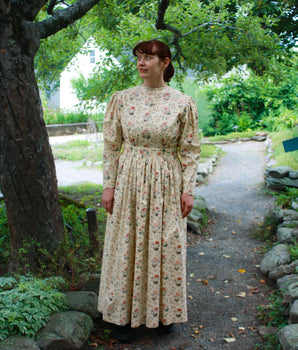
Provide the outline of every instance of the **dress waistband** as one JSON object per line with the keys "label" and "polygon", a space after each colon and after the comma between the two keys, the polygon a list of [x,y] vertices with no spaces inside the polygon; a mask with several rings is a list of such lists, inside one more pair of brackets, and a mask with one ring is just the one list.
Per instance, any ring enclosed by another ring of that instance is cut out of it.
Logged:
{"label": "dress waistband", "polygon": [[164,156],[162,155],[171,156],[175,156],[177,155],[177,151],[175,149],[171,148],[148,147],[135,146],[127,144],[123,144],[123,154],[131,154],[137,156],[137,155],[146,156]]}

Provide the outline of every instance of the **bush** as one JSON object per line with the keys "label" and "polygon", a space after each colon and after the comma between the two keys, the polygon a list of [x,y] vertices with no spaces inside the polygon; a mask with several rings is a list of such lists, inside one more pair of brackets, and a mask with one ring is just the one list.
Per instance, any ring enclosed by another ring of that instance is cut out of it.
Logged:
{"label": "bush", "polygon": [[55,277],[44,279],[44,280],[26,276],[22,276],[18,279],[11,277],[0,277],[0,340],[3,340],[9,336],[14,335],[24,335],[34,337],[41,328],[45,326],[51,314],[55,312],[59,312],[67,309],[66,304],[65,296],[56,289],[65,283],[62,278]]}
{"label": "bush", "polygon": [[97,122],[102,122],[104,117],[104,113],[93,114],[89,114],[82,111],[80,112],[64,112],[57,110],[53,110],[45,108],[43,114],[46,125],[61,124],[81,123],[85,123],[89,121],[90,120]]}

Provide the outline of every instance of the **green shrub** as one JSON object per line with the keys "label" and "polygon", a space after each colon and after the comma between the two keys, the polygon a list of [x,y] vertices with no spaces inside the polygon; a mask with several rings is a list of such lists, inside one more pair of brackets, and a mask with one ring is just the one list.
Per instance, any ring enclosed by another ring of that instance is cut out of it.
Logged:
{"label": "green shrub", "polygon": [[39,330],[45,326],[51,314],[55,312],[59,312],[67,309],[66,304],[65,295],[59,292],[57,288],[64,284],[64,279],[55,277],[44,279],[44,280],[26,276],[22,276],[18,279],[11,277],[0,277],[0,341],[11,335],[22,335],[34,337]]}
{"label": "green shrub", "polygon": [[93,114],[89,114],[83,111],[77,112],[63,112],[59,110],[50,109],[44,108],[43,114],[46,125],[61,124],[81,123],[85,123],[91,120],[97,122],[102,122],[104,117],[104,113]]}

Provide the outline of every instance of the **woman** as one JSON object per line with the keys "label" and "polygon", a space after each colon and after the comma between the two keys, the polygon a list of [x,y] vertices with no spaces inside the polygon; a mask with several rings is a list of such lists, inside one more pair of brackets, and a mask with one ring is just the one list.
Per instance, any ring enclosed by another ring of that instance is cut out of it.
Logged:
{"label": "woman", "polygon": [[174,69],[171,63],[171,53],[167,45],[157,40],[152,40],[139,43],[132,51],[137,59],[137,69],[144,84],[115,93],[108,105],[104,121],[104,189],[102,197],[102,204],[109,213],[107,222],[98,307],[105,321],[118,325],[117,339],[128,340],[127,336],[129,329],[144,325],[149,328],[161,328],[169,331],[172,324],[187,322],[186,287],[186,217],[192,209],[194,188],[200,151],[198,132],[197,112],[193,99],[167,85],[174,73]]}

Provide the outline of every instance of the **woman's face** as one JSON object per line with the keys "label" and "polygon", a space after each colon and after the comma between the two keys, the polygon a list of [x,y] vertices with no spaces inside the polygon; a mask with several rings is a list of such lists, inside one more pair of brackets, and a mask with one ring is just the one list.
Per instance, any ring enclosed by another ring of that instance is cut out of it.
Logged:
{"label": "woman's face", "polygon": [[140,77],[145,81],[149,81],[156,82],[162,80],[163,80],[163,73],[169,62],[169,59],[161,60],[158,55],[142,53],[138,53],[137,56],[137,67]]}

